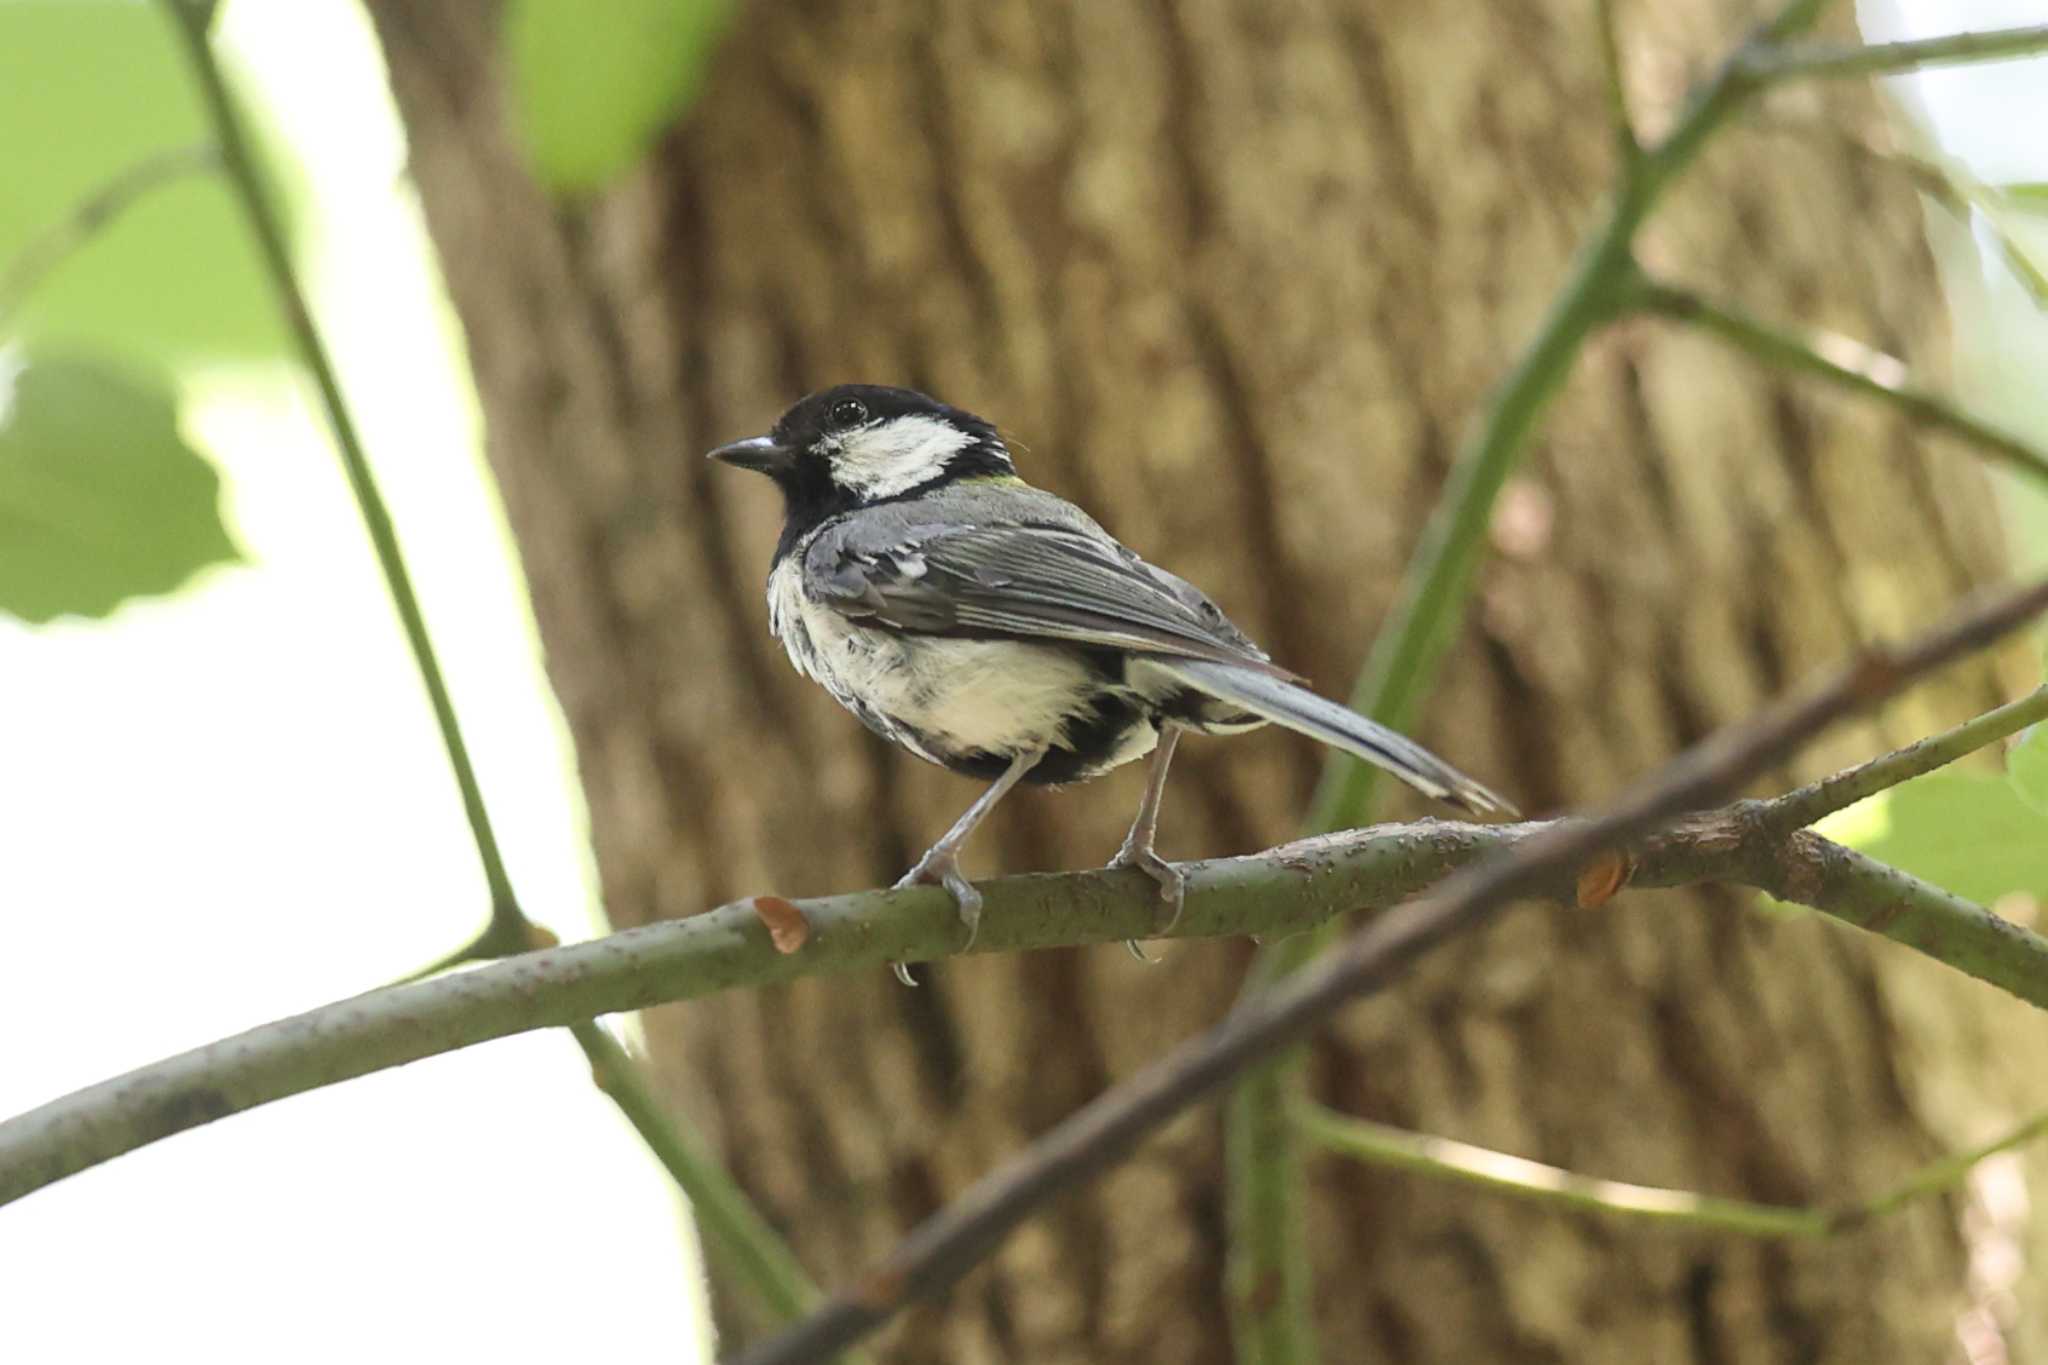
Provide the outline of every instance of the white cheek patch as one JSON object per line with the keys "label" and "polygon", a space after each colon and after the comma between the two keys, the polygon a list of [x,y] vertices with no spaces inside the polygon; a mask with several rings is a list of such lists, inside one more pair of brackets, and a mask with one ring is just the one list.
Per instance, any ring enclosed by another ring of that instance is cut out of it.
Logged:
{"label": "white cheek patch", "polygon": [[940,475],[954,456],[975,441],[973,436],[944,421],[929,416],[913,415],[889,419],[843,435],[831,459],[835,481],[866,498],[888,497],[912,489]]}

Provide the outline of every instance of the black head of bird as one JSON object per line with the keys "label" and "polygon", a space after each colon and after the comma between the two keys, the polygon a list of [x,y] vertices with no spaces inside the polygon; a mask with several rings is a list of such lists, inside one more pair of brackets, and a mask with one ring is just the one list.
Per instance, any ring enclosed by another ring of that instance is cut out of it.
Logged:
{"label": "black head of bird", "polygon": [[1008,450],[992,423],[911,390],[871,385],[843,385],[807,396],[786,411],[768,434],[734,442],[711,452],[711,458],[770,476],[783,491],[791,513],[813,519],[866,504],[899,498],[941,483],[965,478],[1013,476],[1015,472]]}

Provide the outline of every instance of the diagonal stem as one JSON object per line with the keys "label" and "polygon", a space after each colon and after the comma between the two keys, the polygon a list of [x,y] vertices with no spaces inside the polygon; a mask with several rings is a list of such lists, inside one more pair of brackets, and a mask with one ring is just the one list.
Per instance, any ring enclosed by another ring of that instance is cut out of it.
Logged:
{"label": "diagonal stem", "polygon": [[1614,10],[1614,0],[1594,0],[1594,21],[1600,49],[1603,82],[1611,131],[1617,147],[1624,175],[1643,156],[1643,147],[1634,127],[1628,104],[1624,64],[1621,57],[1617,22]]}
{"label": "diagonal stem", "polygon": [[1752,77],[1765,83],[1805,78],[1837,78],[1894,74],[1934,65],[2017,59],[2048,51],[2048,25],[1959,33],[1930,39],[1867,45],[1789,44],[1759,49],[1746,58],[1745,67]]}
{"label": "diagonal stem", "polygon": [[1932,772],[1963,755],[2016,733],[2029,725],[2048,718],[2048,686],[2044,686],[2025,697],[1995,709],[1940,734],[1820,780],[1762,804],[1765,826],[1779,835],[1810,826],[1825,817],[1912,778]]}
{"label": "diagonal stem", "polygon": [[479,781],[388,510],[371,469],[327,347],[296,276],[281,219],[268,198],[260,170],[208,34],[211,7],[168,0],[163,4],[180,39],[215,135],[222,167],[247,219],[291,333],[309,371],[442,738],[492,901],[490,927],[473,945],[477,956],[499,956],[528,947],[529,935],[484,801]]}
{"label": "diagonal stem", "polygon": [[[1853,393],[1886,401],[1913,420],[1967,441],[1986,457],[2036,479],[2048,481],[2048,452],[1967,412],[1946,397],[1905,381],[1903,363],[1842,336],[1805,337],[1755,318],[1686,289],[1645,279],[1633,290],[1634,305],[1644,311],[1687,324],[1775,368],[1817,376]],[[1830,358],[1830,350],[1843,358]]]}
{"label": "diagonal stem", "polygon": [[[386,504],[378,488],[333,362],[293,268],[282,222],[268,199],[262,178],[209,37],[214,5],[193,0],[164,0],[215,131],[219,161],[244,210],[294,339],[312,376],[383,577],[432,707],[491,898],[489,922],[471,942],[434,964],[430,971],[548,946],[554,936],[528,918],[519,904],[481,790],[479,780]],[[730,1179],[668,1123],[630,1058],[592,1023],[571,1028],[604,1092],[617,1103],[670,1174],[692,1199],[714,1250],[785,1319],[807,1308],[801,1269]]]}
{"label": "diagonal stem", "polygon": [[[795,1321],[824,1299],[788,1245],[749,1200],[715,1158],[704,1138],[664,1106],[639,1064],[602,1025],[593,1020],[569,1025],[592,1065],[594,1081],[615,1103],[682,1189],[711,1258],[728,1267],[777,1322]],[[849,1352],[843,1358],[847,1365],[864,1365],[863,1356]]]}
{"label": "diagonal stem", "polygon": [[[1351,696],[1353,708],[1397,730],[1407,729],[1461,623],[1497,499],[1589,336],[1622,311],[1639,273],[1633,253],[1634,237],[1667,188],[1694,160],[1710,135],[1738,111],[1758,87],[1747,67],[1756,50],[1807,30],[1817,19],[1827,0],[1789,0],[1749,43],[1738,49],[1691,93],[1670,132],[1658,144],[1623,154],[1619,183],[1536,335],[1492,397],[1478,427],[1460,450]],[[1281,1319],[1288,1306],[1306,1303],[1310,1273],[1299,1228],[1303,1181],[1287,1128],[1258,1118],[1287,1107],[1287,1068],[1266,1068],[1234,1095],[1226,1131],[1244,1140],[1226,1142],[1228,1216],[1232,1229],[1230,1281],[1261,1287],[1245,1307],[1233,1296],[1233,1337],[1244,1365],[1302,1365],[1313,1357],[1306,1323]],[[1312,832],[1353,826],[1368,818],[1378,779],[1377,769],[1334,755],[1323,770],[1307,823]],[[1335,927],[1262,949],[1246,981],[1249,996],[1300,968],[1325,947]],[[1608,0],[1595,13],[1609,70],[1610,99],[1624,118]]]}
{"label": "diagonal stem", "polygon": [[1990,1143],[1934,1161],[1882,1194],[1839,1207],[1798,1208],[1728,1199],[1680,1189],[1646,1186],[1600,1178],[1448,1138],[1418,1133],[1345,1115],[1318,1104],[1303,1102],[1291,1114],[1303,1135],[1323,1150],[1372,1164],[1506,1194],[1535,1203],[1686,1228],[1770,1238],[1826,1239],[1898,1211],[1916,1200],[1957,1188],[1980,1161],[2048,1134],[2048,1113],[2038,1114]]}

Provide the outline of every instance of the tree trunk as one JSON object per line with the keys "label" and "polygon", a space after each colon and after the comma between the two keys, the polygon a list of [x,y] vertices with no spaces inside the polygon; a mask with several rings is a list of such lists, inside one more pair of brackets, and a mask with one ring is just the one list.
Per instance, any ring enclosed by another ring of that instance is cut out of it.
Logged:
{"label": "tree trunk", "polygon": [[[1588,5],[1242,0],[1067,5],[835,0],[745,7],[691,116],[630,179],[580,211],[553,206],[525,173],[506,120],[494,4],[370,0],[484,403],[490,446],[580,759],[609,914],[624,926],[763,890],[798,896],[892,880],[975,790],[884,745],[789,669],[767,634],[761,588],[780,510],[768,485],[706,467],[703,449],[762,428],[797,394],[841,379],[910,383],[1006,423],[1027,476],[1086,505],[1136,548],[1204,586],[1282,661],[1342,695],[1472,415],[1536,323],[1613,171]],[[1590,345],[1498,522],[1496,555],[1422,730],[1437,750],[1538,813],[1600,796],[1864,641],[1923,624],[2000,562],[1986,488],[1959,452],[1934,450],[1872,407],[1784,383],[1662,323],[1617,325]],[[1612,1176],[1795,1205],[1854,1198],[2048,1100],[2042,1069],[1997,1046],[2020,1012],[1982,987],[1813,918],[1776,918],[1713,894],[1632,898],[1601,912],[1525,909],[1336,1023],[1315,1051],[1315,1089],[1339,1108]],[[1149,968],[1108,947],[943,963],[914,991],[879,973],[715,998],[649,1020],[666,1078],[821,1281],[839,1283],[1035,1133],[1228,1008],[1250,947],[1183,945]],[[1958,1322],[2001,1322],[2015,1360],[2043,1339],[1995,1280],[2014,1201],[1954,1196],[1819,1246],[1648,1231],[1329,1160],[1313,1166],[1317,1318],[1328,1361],[1934,1361],[1959,1356]],[[1177,1122],[1109,1180],[1041,1216],[937,1309],[915,1312],[886,1339],[889,1361],[1216,1362],[1227,1359],[1217,1113]],[[1941,314],[1909,184],[1824,131],[1875,127],[1865,92],[1792,93],[1774,132],[1754,122],[1715,145],[1642,242],[1650,264],[1757,308],[1928,360]],[[1322,755],[1302,740],[1267,734],[1184,745],[1162,828],[1170,856],[1244,852],[1295,833]],[[1131,769],[1085,788],[1009,799],[971,850],[980,872],[1091,866],[1115,848],[1140,786]],[[1685,0],[1624,15],[1637,104],[1649,122],[1755,14],[1719,0]],[[1841,726],[1798,764],[1821,770],[1958,719],[1994,700],[1994,668],[1948,672],[1870,724]]]}

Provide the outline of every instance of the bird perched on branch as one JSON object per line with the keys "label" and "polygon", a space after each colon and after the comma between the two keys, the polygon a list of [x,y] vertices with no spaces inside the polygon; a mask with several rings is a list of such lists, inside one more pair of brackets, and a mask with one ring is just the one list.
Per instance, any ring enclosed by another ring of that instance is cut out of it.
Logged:
{"label": "bird perched on branch", "polygon": [[1423,793],[1476,812],[1511,810],[1507,802],[1412,741],[1308,690],[1249,640],[1198,588],[1140,558],[1068,501],[1024,483],[994,425],[912,390],[845,384],[804,397],[781,416],[770,433],[720,446],[709,457],[769,476],[784,494],[786,516],[768,580],[769,626],[794,664],[876,732],[934,764],[992,783],[897,884],[940,883],[952,894],[971,945],[983,899],[959,869],[959,849],[996,802],[1017,783],[1060,784],[1084,780],[1150,754],[1150,774],[1135,818],[1111,866],[1139,867],[1156,882],[1167,905],[1161,932],[1178,920],[1184,889],[1182,872],[1155,852],[1154,836],[1168,766],[1181,731],[1231,734],[1275,722],[1377,765]]}

